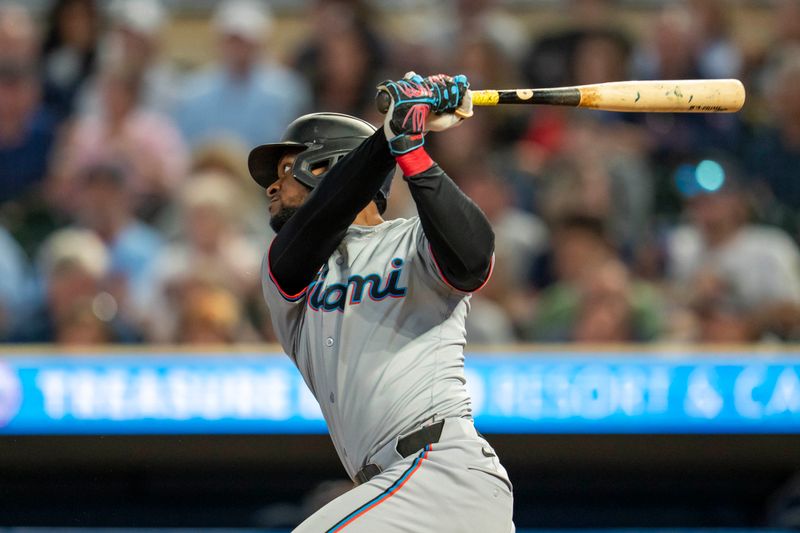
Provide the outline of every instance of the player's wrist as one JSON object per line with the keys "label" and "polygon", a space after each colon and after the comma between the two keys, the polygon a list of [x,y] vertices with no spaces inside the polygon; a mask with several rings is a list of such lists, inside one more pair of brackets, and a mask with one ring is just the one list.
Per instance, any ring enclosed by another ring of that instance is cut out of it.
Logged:
{"label": "player's wrist", "polygon": [[423,143],[416,147],[396,156],[395,154],[395,159],[403,174],[406,177],[414,176],[426,171],[434,166],[434,162],[424,148]]}
{"label": "player's wrist", "polygon": [[424,135],[421,133],[406,133],[402,134],[396,135],[387,138],[390,153],[396,158],[400,157],[422,147],[424,144]]}

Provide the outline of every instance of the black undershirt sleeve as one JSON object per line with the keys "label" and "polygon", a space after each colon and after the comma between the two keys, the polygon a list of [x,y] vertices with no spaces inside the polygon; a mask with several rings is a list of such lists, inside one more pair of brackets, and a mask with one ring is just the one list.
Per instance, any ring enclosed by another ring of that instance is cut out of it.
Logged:
{"label": "black undershirt sleeve", "polygon": [[480,288],[486,281],[490,273],[494,246],[494,233],[487,218],[477,205],[459,189],[452,179],[435,163],[431,168],[419,174],[409,177],[405,177],[416,205],[424,233],[430,244],[435,258],[447,282],[459,290],[470,292]]}
{"label": "black undershirt sleeve", "polygon": [[291,295],[298,294],[310,284],[321,267],[334,251],[359,212],[374,198],[387,176],[394,169],[395,161],[390,153],[383,129],[379,128],[376,132],[332,167],[298,210],[281,229],[271,244],[268,257],[271,274],[281,290]]}

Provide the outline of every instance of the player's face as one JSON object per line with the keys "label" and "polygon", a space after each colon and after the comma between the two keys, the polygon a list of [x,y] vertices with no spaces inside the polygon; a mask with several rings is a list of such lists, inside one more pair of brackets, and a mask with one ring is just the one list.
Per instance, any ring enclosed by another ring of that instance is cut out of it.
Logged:
{"label": "player's face", "polygon": [[310,189],[295,179],[292,173],[292,167],[296,156],[292,154],[287,154],[280,159],[277,171],[278,179],[267,188],[266,193],[269,201],[270,225],[277,233],[302,204],[310,193]]}

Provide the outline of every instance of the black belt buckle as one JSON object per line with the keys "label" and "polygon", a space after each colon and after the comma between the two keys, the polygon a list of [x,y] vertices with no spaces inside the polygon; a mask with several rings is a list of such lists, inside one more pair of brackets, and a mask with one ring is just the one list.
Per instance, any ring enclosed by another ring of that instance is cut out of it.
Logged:
{"label": "black belt buckle", "polygon": [[426,445],[439,442],[443,428],[444,420],[438,422],[424,427],[398,440],[396,448],[397,452],[404,458],[412,454],[425,447]]}
{"label": "black belt buckle", "polygon": [[381,468],[375,464],[368,464],[361,468],[356,474],[356,478],[355,482],[357,486],[368,481],[373,477],[377,475],[381,472]]}

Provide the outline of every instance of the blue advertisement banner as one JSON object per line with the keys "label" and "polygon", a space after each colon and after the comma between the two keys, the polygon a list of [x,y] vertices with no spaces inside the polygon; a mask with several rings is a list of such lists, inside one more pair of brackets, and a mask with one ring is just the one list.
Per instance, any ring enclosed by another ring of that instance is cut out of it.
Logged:
{"label": "blue advertisement banner", "polygon": [[[600,353],[592,354],[558,353],[468,353],[466,373],[477,426],[486,433],[800,433],[800,354],[780,353],[747,357],[742,353],[704,355]],[[164,354],[12,356],[0,357],[0,435],[49,434],[271,434],[326,433],[326,427],[318,405],[289,359],[282,355],[231,354],[227,355]]]}

